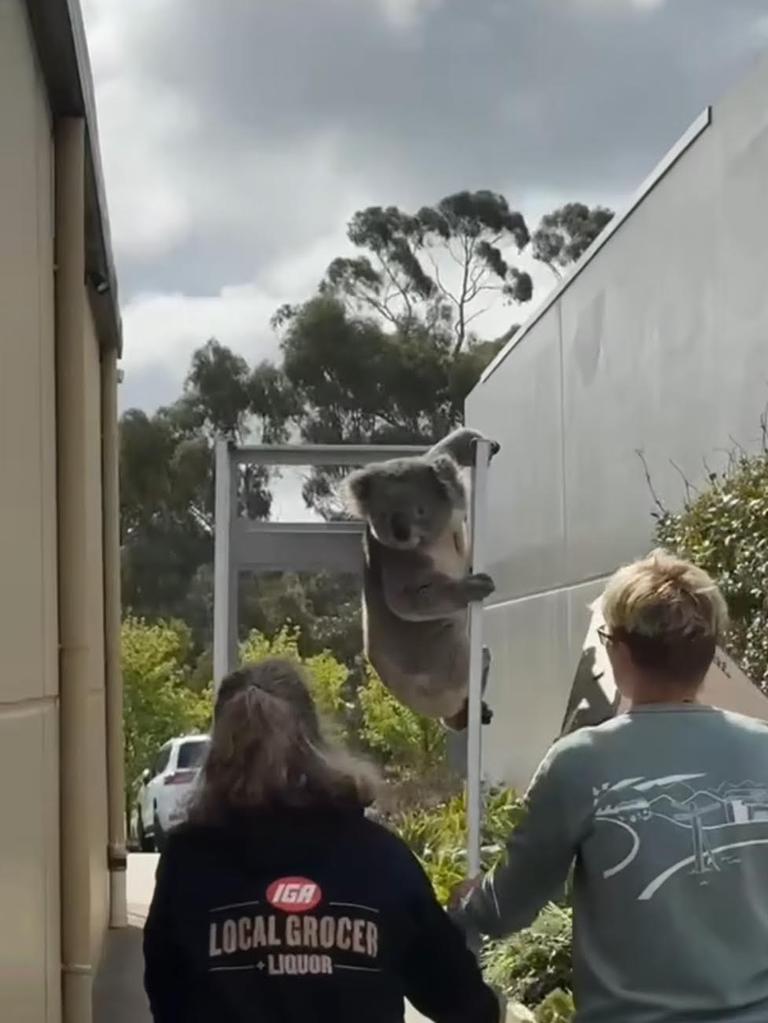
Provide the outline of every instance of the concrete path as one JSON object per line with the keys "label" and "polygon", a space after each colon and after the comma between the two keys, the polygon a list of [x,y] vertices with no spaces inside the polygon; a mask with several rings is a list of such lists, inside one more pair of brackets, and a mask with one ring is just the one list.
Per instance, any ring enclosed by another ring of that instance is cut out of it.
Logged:
{"label": "concrete path", "polygon": [[[106,955],[95,985],[94,1002],[94,1023],[152,1023],[143,988],[142,928],[151,901],[158,858],[156,854],[131,854],[128,859],[127,892],[129,927],[123,930],[110,932]],[[426,1019],[409,1006],[407,1010],[406,1023],[427,1023]]]}

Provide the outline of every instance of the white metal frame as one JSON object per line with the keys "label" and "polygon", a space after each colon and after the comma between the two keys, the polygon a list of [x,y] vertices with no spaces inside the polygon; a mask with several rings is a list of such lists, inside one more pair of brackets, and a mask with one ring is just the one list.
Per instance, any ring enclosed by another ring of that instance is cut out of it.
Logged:
{"label": "white metal frame", "polygon": [[[343,572],[362,572],[362,524],[358,522],[328,522],[276,523],[248,520],[239,516],[237,493],[238,466],[243,465],[311,466],[360,466],[378,461],[421,454],[427,449],[417,446],[357,445],[263,445],[239,447],[226,439],[218,439],[215,448],[215,508],[213,664],[215,689],[237,662],[238,582],[240,571],[317,571],[328,568]],[[482,764],[481,721],[483,657],[482,603],[471,604],[469,619],[470,665],[467,746],[467,786],[468,868],[471,877],[480,870],[482,802]],[[477,441],[472,476],[470,519],[472,572],[482,571],[485,563],[485,520],[490,441]]]}
{"label": "white metal frame", "polygon": [[[483,666],[482,601],[470,604],[469,625],[470,659],[468,705],[467,750],[467,853],[469,877],[476,877],[480,871],[482,806],[482,684]],[[491,447],[490,441],[480,440],[475,443],[475,456],[472,476],[470,521],[471,537],[471,567],[473,573],[483,572],[485,566],[487,487]]]}

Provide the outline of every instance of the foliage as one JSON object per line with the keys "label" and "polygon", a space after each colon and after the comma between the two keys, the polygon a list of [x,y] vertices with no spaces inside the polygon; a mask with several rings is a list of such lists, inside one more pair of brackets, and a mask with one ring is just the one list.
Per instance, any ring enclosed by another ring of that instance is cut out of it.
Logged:
{"label": "foliage", "polygon": [[[391,822],[393,826],[419,859],[430,878],[440,900],[446,902],[453,889],[466,877],[466,795],[463,791],[452,798],[435,806],[415,807],[393,818]],[[523,811],[522,805],[515,793],[507,789],[488,791],[485,801],[481,839],[483,870],[489,870],[499,857],[509,833],[522,817]]]}
{"label": "foliage", "polygon": [[536,1008],[534,1015],[535,1023],[570,1023],[575,1014],[575,1007],[572,995],[569,991],[558,988],[549,993]]}
{"label": "foliage", "polygon": [[508,263],[505,254],[511,249],[519,253],[529,242],[529,232],[521,213],[511,210],[505,197],[487,190],[448,195],[433,206],[425,206],[413,215],[392,207],[370,207],[355,213],[348,226],[348,239],[362,253],[354,258],[336,258],[329,266],[322,290],[342,298],[354,316],[375,314],[401,335],[408,336],[415,330],[451,337],[453,354],[457,354],[468,340],[470,323],[487,308],[487,295],[500,296],[522,303],[532,298],[531,276]]}
{"label": "foliage", "polygon": [[186,654],[190,641],[189,630],[179,622],[149,624],[141,619],[129,617],[123,622],[121,636],[121,655],[124,691],[124,716],[126,799],[130,798],[139,777],[163,743],[174,736],[207,730],[210,721],[211,707],[210,690],[199,694],[190,690],[186,684]]}
{"label": "foliage", "polygon": [[[462,420],[464,400],[500,344],[469,339],[458,352],[448,334],[419,325],[406,332],[389,329],[370,315],[352,314],[337,295],[322,292],[283,316],[280,323],[283,372],[295,395],[295,406],[301,410],[295,419],[305,443],[429,444],[441,438]],[[329,519],[342,513],[334,490],[343,473],[331,467],[315,467],[304,485],[305,502]]]}
{"label": "foliage", "polygon": [[768,450],[755,455],[735,454],[724,472],[709,474],[706,489],[696,493],[690,488],[682,511],[674,514],[660,505],[657,514],[656,539],[660,544],[699,565],[716,579],[728,603],[731,615],[731,625],[727,646],[748,676],[764,690],[768,692],[768,609],[766,603],[768,588]]}
{"label": "foliage", "polygon": [[366,746],[381,757],[399,778],[428,775],[437,766],[443,767],[446,752],[445,729],[439,722],[419,716],[397,701],[371,668],[364,683],[358,691],[357,696],[361,712],[361,737]]}
{"label": "foliage", "polygon": [[[293,393],[301,437],[308,443],[361,443],[432,444],[462,421],[464,401],[487,364],[518,327],[514,322],[500,338],[480,339],[472,329],[476,319],[498,300],[526,303],[532,295],[531,277],[508,261],[510,251],[517,254],[529,244],[529,231],[521,214],[511,209],[505,197],[486,190],[456,193],[411,215],[393,207],[370,207],[355,214],[348,225],[348,237],[360,255],[335,259],[315,295],[301,305],[281,307],[273,321],[279,331],[284,374]],[[538,233],[538,256],[563,266],[579,256],[610,218],[610,212],[573,203],[544,219]],[[329,467],[315,467],[303,488],[306,502],[329,519],[343,514],[333,489],[342,473]]]}
{"label": "foliage", "polygon": [[561,269],[578,260],[613,218],[613,212],[605,207],[597,206],[591,209],[582,203],[569,203],[542,218],[540,225],[532,239],[533,257],[547,264],[559,279],[561,276]]}
{"label": "foliage", "polygon": [[[571,914],[568,908],[549,905],[531,928],[503,941],[487,943],[483,951],[483,963],[488,981],[501,990],[510,998],[534,1009],[535,1019],[547,1023],[568,1023],[572,1013],[571,986]],[[441,902],[446,903],[455,887],[466,877],[466,798],[464,792],[434,806],[415,807],[392,818],[390,822],[422,863]],[[509,834],[520,822],[525,812],[521,800],[509,788],[487,792],[484,806],[481,856],[483,873],[489,871],[499,859]]]}
{"label": "foliage", "polygon": [[[572,986],[571,943],[571,913],[569,909],[551,905],[546,907],[532,927],[500,942],[489,943],[484,950],[483,959],[487,979],[500,988],[510,997],[532,1007],[538,1006],[555,992],[569,992]],[[551,1000],[550,1007],[554,1009],[562,1000],[558,997]]]}
{"label": "foliage", "polygon": [[[246,362],[213,339],[194,353],[182,396],[173,404],[150,415],[132,408],[122,415],[120,426],[121,524],[123,551],[123,605],[136,615],[158,618],[183,617],[196,629],[199,644],[207,639],[210,598],[214,500],[213,445],[216,434],[228,435],[241,442],[248,436],[270,441],[282,440],[289,409],[274,367],[262,365],[250,371]],[[267,518],[271,505],[267,469],[247,465],[239,470],[238,495],[241,509],[253,518]]]}
{"label": "foliage", "polygon": [[[478,316],[493,302],[526,302],[531,296],[531,277],[513,263],[530,242],[527,224],[502,195],[485,190],[459,192],[410,214],[393,207],[370,207],[353,215],[347,234],[357,254],[333,260],[316,292],[303,303],[279,310],[274,321],[280,333],[280,363],[249,364],[213,338],[195,353],[179,400],[151,415],[132,409],[121,418],[121,501],[123,604],[133,614],[151,619],[184,618],[193,632],[193,657],[200,660],[196,678],[204,678],[210,659],[212,600],[213,443],[218,433],[240,442],[283,442],[297,436],[307,443],[433,443],[461,422],[464,402],[488,362],[519,326],[513,322],[500,338],[477,337]],[[350,665],[359,647],[359,619],[350,585],[343,591],[325,575],[311,581],[292,579],[289,598],[279,597],[271,583],[249,579],[242,582],[243,627],[273,633],[281,613],[301,627],[302,654],[328,648]],[[546,218],[534,238],[535,253],[560,267],[579,255],[611,214],[572,203]],[[240,512],[256,520],[270,517],[271,483],[278,470],[241,466],[236,490]],[[328,467],[312,469],[303,491],[307,505],[329,518],[343,514],[333,490],[341,471]],[[317,609],[334,601],[344,610],[337,620]]]}
{"label": "foliage", "polygon": [[350,666],[359,655],[362,645],[360,581],[356,576],[323,572],[302,574],[271,572],[258,574],[251,577],[241,576],[239,608],[241,621],[245,623],[249,631],[254,630],[268,636],[275,636],[285,624],[295,627],[299,652],[302,658],[328,649],[338,659]]}

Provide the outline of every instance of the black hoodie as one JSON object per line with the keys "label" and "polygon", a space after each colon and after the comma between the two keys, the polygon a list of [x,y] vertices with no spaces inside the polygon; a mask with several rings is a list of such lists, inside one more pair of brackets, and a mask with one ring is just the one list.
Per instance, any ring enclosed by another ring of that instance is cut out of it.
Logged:
{"label": "black hoodie", "polygon": [[426,876],[404,842],[355,810],[282,810],[256,814],[221,827],[183,826],[170,835],[158,867],[156,889],[144,932],[145,984],[156,1023],[402,1023],[405,998],[435,1023],[500,1023],[501,1007],[460,934],[439,905]]}

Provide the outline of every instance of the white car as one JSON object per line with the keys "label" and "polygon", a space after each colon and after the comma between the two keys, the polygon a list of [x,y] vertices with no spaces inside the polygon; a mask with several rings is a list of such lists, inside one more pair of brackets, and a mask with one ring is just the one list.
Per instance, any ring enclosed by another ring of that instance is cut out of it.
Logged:
{"label": "white car", "polygon": [[208,750],[210,741],[207,735],[187,735],[170,740],[162,746],[151,767],[143,771],[136,809],[136,838],[141,851],[150,852],[160,848],[165,834],[170,829],[184,820],[188,801],[196,784],[199,772]]}

